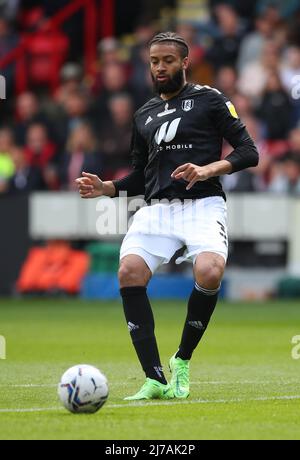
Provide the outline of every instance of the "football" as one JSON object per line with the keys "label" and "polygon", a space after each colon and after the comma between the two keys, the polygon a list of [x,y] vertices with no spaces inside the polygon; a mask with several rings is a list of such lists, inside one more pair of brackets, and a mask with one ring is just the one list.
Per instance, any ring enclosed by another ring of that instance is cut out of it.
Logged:
{"label": "football", "polygon": [[109,392],[108,387],[108,383],[106,378],[101,371],[94,367],[89,365],[77,365],[67,370],[62,377],[58,387],[58,394],[61,401],[65,408],[71,412],[76,414],[85,413],[95,413],[104,405],[108,397]]}

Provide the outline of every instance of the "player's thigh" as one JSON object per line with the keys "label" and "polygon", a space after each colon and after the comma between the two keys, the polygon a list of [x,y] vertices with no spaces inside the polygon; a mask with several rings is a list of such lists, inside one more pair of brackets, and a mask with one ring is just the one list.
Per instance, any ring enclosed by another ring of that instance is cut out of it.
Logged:
{"label": "player's thigh", "polygon": [[152,274],[163,264],[168,263],[176,251],[182,246],[182,242],[175,238],[169,238],[159,235],[154,235],[144,234],[137,232],[132,232],[130,229],[122,244],[120,252],[120,261],[129,255],[136,255],[143,259]]}
{"label": "player's thigh", "polygon": [[222,197],[208,197],[208,198],[197,200],[195,208],[190,216],[190,224],[184,235],[187,248],[186,258],[194,262],[195,262],[197,256],[202,253],[209,253],[216,254],[222,257],[226,262],[228,254],[227,216],[226,204]]}

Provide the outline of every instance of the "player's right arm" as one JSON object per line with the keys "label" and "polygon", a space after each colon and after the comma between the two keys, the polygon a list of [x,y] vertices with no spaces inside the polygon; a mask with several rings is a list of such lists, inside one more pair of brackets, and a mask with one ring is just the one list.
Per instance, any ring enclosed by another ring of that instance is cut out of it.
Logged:
{"label": "player's right arm", "polygon": [[84,172],[82,173],[82,177],[77,179],[76,180],[80,195],[83,198],[94,198],[103,196],[114,197],[118,197],[121,191],[127,192],[128,196],[144,195],[145,191],[145,182],[144,169],[147,163],[147,157],[148,148],[145,141],[138,131],[134,120],[131,146],[131,150],[133,169],[131,173],[122,179],[111,181],[103,181],[96,175]]}
{"label": "player's right arm", "polygon": [[147,164],[148,160],[148,146],[145,140],[138,130],[137,126],[136,115],[133,122],[133,127],[131,143],[131,153],[133,170],[125,177],[121,179],[112,181],[116,191],[116,196],[118,196],[122,191],[127,192],[128,197],[132,196],[143,195],[145,194],[145,177],[144,170]]}
{"label": "player's right arm", "polygon": [[94,198],[103,196],[114,197],[116,194],[116,190],[114,185],[112,181],[103,181],[96,175],[84,172],[83,172],[81,178],[76,179],[77,184],[81,198]]}

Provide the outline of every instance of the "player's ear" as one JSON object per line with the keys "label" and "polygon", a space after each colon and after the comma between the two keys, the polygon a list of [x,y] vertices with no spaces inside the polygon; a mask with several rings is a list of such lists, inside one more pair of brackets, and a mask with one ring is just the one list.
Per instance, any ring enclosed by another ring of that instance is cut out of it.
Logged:
{"label": "player's ear", "polygon": [[182,62],[182,64],[183,70],[187,70],[187,69],[189,65],[189,58],[187,57],[185,57]]}

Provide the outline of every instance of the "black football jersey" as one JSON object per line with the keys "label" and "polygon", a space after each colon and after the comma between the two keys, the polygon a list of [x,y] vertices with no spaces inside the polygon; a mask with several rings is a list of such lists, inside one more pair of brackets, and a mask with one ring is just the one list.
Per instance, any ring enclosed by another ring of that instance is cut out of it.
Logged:
{"label": "black football jersey", "polygon": [[144,194],[147,202],[153,199],[193,199],[211,196],[225,196],[219,178],[214,177],[202,182],[197,182],[190,190],[186,190],[187,182],[182,179],[178,180],[171,178],[171,174],[177,167],[186,163],[191,163],[202,166],[212,163],[221,159],[222,145],[224,137],[235,149],[226,159],[232,163],[233,172],[258,164],[258,152],[245,127],[236,114],[233,104],[217,90],[206,86],[187,84],[178,95],[166,101],[158,96],[153,98],[137,111],[134,117],[132,140],[133,173],[123,179],[114,182],[117,191],[126,190],[129,195]]}

